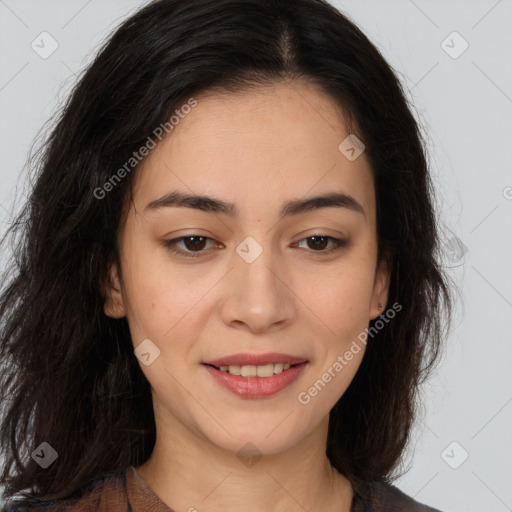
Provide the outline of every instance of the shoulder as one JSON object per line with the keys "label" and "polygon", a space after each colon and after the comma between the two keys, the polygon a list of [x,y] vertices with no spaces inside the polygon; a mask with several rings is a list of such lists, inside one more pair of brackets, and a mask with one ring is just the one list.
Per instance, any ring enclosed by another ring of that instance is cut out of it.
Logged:
{"label": "shoulder", "polygon": [[81,489],[78,497],[70,498],[48,502],[38,501],[40,502],[31,501],[30,503],[22,501],[16,501],[8,502],[5,508],[1,509],[1,512],[125,512],[128,508],[125,471],[122,473],[100,479],[93,482]]}
{"label": "shoulder", "polygon": [[398,511],[405,512],[441,512],[441,511],[418,502],[390,483],[380,482],[372,482],[367,484],[362,485],[355,489],[357,498],[355,501],[353,510],[350,512],[394,512]]}

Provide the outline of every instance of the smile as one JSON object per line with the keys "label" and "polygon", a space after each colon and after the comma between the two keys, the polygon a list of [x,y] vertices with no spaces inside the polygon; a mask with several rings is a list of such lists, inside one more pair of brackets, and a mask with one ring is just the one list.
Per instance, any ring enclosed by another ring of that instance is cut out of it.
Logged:
{"label": "smile", "polygon": [[256,399],[266,398],[274,395],[288,387],[297,379],[307,366],[307,361],[295,364],[285,363],[267,364],[258,366],[252,365],[248,365],[240,366],[236,365],[222,366],[217,367],[210,364],[203,364],[203,366],[220,386],[234,394],[243,398]]}
{"label": "smile", "polygon": [[292,365],[288,363],[286,364],[279,363],[275,364],[269,364],[256,366],[254,365],[249,365],[241,366],[237,365],[221,366],[216,369],[236,376],[267,378],[281,373],[284,371],[289,369]]}

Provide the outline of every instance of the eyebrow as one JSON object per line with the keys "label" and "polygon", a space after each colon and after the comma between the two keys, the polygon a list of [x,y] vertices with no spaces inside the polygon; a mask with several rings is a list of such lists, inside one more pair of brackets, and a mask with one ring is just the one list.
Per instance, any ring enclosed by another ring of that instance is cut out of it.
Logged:
{"label": "eyebrow", "polygon": [[[235,204],[211,197],[203,195],[198,195],[188,194],[177,191],[173,191],[148,203],[143,211],[154,211],[162,208],[171,207],[181,207],[194,209],[210,213],[219,213],[233,217],[237,217],[239,212]],[[366,216],[363,206],[353,197],[344,193],[330,193],[328,194],[314,196],[303,199],[295,199],[285,202],[281,208],[280,217],[292,216],[301,214],[310,211],[328,207],[345,208],[352,211]]]}

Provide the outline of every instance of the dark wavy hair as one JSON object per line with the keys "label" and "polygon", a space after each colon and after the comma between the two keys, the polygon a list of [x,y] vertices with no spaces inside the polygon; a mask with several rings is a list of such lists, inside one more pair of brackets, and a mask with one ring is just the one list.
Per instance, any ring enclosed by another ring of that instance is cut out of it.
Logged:
{"label": "dark wavy hair", "polygon": [[[104,314],[105,286],[109,264],[120,261],[116,240],[131,193],[137,166],[100,201],[94,193],[128,160],[186,99],[207,90],[234,93],[263,85],[302,80],[315,85],[336,101],[353,133],[364,142],[373,173],[376,193],[379,261],[385,259],[392,270],[388,302],[402,304],[403,310],[368,342],[366,352],[355,378],[331,411],[326,452],[331,464],[352,482],[389,481],[400,467],[418,413],[418,388],[440,359],[444,335],[444,313],[449,326],[452,314],[451,284],[440,263],[440,239],[425,141],[399,79],[378,50],[348,18],[324,0],[159,0],[149,3],[120,24],[79,79],[39,151],[27,160],[34,173],[29,197],[2,240],[13,253],[3,279],[0,300],[1,411],[0,440],[5,466],[0,478],[8,498],[18,494],[28,502],[51,501],[77,496],[80,490],[94,480],[117,474],[129,465],[139,466],[149,458],[156,438],[150,386],[135,356],[126,319],[111,319]],[[57,462],[43,470],[29,455],[44,440],[58,452]]]}

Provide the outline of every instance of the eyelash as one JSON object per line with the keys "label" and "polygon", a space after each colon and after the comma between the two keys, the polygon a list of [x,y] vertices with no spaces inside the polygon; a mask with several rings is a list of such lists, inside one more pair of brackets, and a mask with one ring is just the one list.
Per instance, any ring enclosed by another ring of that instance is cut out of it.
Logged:
{"label": "eyelash", "polygon": [[[185,251],[181,249],[176,249],[176,244],[184,239],[193,238],[202,238],[206,240],[213,240],[212,238],[199,235],[189,235],[169,240],[164,241],[164,246],[171,252],[189,258],[195,258],[199,257],[207,251],[203,250],[194,252]],[[346,247],[349,245],[349,241],[325,235],[317,234],[301,239],[298,243],[315,237],[327,239],[332,241],[333,245],[330,249],[314,251],[314,250],[308,251],[310,252],[322,254],[324,255],[329,254]]]}

